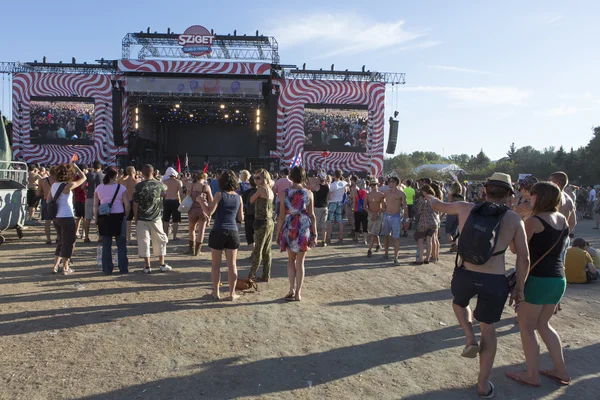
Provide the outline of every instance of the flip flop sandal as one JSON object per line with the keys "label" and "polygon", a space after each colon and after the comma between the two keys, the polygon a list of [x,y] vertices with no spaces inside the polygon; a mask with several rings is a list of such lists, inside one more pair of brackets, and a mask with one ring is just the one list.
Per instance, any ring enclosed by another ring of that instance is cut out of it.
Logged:
{"label": "flip flop sandal", "polygon": [[495,387],[491,381],[488,381],[489,387],[490,385],[490,390],[487,394],[478,396],[482,399],[490,399],[494,398],[495,394]]}
{"label": "flip flop sandal", "polygon": [[70,269],[63,270],[63,275],[69,275],[75,272],[72,268],[68,268]]}
{"label": "flip flop sandal", "polygon": [[538,372],[544,376],[563,386],[569,386],[571,382],[570,378],[568,381],[563,380],[560,378],[552,374],[550,371],[546,370],[542,370]]}
{"label": "flip flop sandal", "polygon": [[480,349],[479,345],[468,345],[470,346],[465,346],[462,353],[461,354],[462,357],[469,358],[471,359],[476,358],[479,353]]}
{"label": "flip flop sandal", "polygon": [[507,372],[506,375],[508,378],[517,382],[524,385],[534,387],[539,387],[540,385],[541,384],[536,384],[529,382],[526,381],[520,377],[517,373],[513,372]]}

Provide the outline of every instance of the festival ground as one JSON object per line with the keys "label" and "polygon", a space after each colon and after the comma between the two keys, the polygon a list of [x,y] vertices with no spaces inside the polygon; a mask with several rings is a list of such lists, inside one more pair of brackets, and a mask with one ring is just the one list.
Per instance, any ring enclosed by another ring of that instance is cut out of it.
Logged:
{"label": "festival ground", "polygon": [[[272,282],[260,285],[257,293],[245,293],[238,302],[210,302],[210,261],[207,254],[198,259],[182,255],[187,241],[170,242],[168,260],[175,270],[165,274],[143,275],[134,247],[129,247],[131,273],[127,276],[103,276],[95,263],[96,246],[77,244],[74,260],[75,275],[51,275],[51,247],[43,245],[42,229],[29,228],[20,242],[12,233],[1,248],[0,275],[0,399],[209,399],[252,398],[279,399],[474,399],[478,362],[459,357],[465,340],[452,311],[449,288],[454,259],[445,246],[440,262],[419,267],[407,265],[414,257],[414,240],[401,238],[401,267],[383,261],[380,252],[367,259],[365,248],[346,239],[346,244],[312,250],[307,258],[305,288],[302,302],[287,303],[281,300],[288,290],[285,255],[275,250]],[[507,306],[498,327],[499,347],[492,378],[497,388],[497,399],[597,399],[600,388],[600,284],[568,286],[562,312],[551,321],[563,339],[567,367],[573,379],[571,387],[563,388],[542,377],[542,388],[527,388],[505,378],[506,371],[524,368],[524,359],[514,311]],[[583,221],[577,228],[578,234],[600,246],[600,237],[592,229],[592,221]],[[243,250],[237,263],[243,277],[249,269],[249,251]],[[542,343],[542,367],[552,366]]]}

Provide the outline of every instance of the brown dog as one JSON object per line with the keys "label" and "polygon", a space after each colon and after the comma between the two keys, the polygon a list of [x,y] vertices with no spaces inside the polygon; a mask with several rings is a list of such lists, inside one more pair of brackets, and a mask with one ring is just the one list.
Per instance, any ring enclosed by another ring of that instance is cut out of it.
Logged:
{"label": "brown dog", "polygon": [[238,279],[236,285],[236,290],[243,291],[253,289],[258,292],[258,287],[255,281],[249,278],[246,279]]}

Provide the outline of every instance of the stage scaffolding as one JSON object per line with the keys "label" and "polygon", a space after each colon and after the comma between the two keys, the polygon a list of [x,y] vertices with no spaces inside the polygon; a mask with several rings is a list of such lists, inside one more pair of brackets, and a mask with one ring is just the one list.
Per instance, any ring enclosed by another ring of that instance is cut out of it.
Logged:
{"label": "stage scaffolding", "polygon": [[131,59],[132,48],[136,46],[140,48],[137,55],[137,59],[161,59],[165,58],[172,59],[184,59],[231,60],[262,61],[278,65],[280,61],[278,50],[278,44],[275,38],[256,34],[255,36],[223,35],[215,35],[212,47],[212,53],[199,57],[194,57],[184,52],[179,42],[179,34],[171,33],[140,33],[128,33],[122,40],[122,59]]}

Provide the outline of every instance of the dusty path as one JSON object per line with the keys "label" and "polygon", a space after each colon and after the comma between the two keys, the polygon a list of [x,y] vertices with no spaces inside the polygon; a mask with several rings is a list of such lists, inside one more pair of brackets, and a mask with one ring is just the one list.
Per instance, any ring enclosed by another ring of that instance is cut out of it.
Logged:
{"label": "dusty path", "polygon": [[[42,244],[41,228],[30,228],[21,242],[11,233],[7,234],[8,242],[0,247],[0,399],[218,399],[243,398],[288,399],[473,399],[478,362],[458,357],[464,342],[450,305],[449,285],[454,258],[446,252],[439,263],[420,267],[408,266],[414,255],[414,241],[402,238],[402,266],[396,267],[382,260],[380,254],[366,259],[366,249],[347,240],[346,245],[313,250],[308,256],[304,300],[300,303],[284,303],[281,299],[288,289],[284,256],[276,250],[271,283],[261,285],[258,293],[246,293],[237,303],[210,302],[210,262],[206,254],[198,260],[182,255],[186,241],[170,244],[168,260],[174,272],[147,276],[140,272],[141,263],[130,246],[131,275],[104,277],[95,265],[95,246],[78,245],[75,255],[75,275],[55,276],[50,273],[52,249]],[[561,388],[545,379],[540,389],[525,388],[503,377],[506,371],[524,366],[515,313],[507,306],[499,328],[499,348],[493,378],[498,390],[497,399],[600,399],[600,285],[569,285],[563,305],[564,309],[552,322],[564,340],[567,365],[575,381],[569,388]],[[600,246],[600,237],[588,220],[579,226],[578,233]],[[249,268],[248,251],[241,251],[239,261],[242,276]],[[544,366],[551,362],[542,344]]]}

